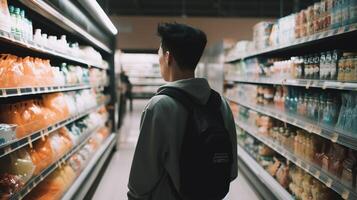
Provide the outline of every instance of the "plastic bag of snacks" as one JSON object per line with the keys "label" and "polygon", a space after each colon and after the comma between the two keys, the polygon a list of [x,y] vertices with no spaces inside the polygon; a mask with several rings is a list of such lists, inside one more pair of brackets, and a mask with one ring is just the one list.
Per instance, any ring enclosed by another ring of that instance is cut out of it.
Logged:
{"label": "plastic bag of snacks", "polygon": [[73,169],[68,165],[65,165],[60,168],[57,169],[52,173],[45,179],[33,190],[25,197],[25,199],[30,200],[55,200],[60,199],[63,194],[70,185],[74,180],[76,176],[76,175]]}
{"label": "plastic bag of snacks", "polygon": [[43,170],[47,167],[53,163],[54,159],[54,154],[52,149],[51,142],[47,136],[45,139],[46,140],[39,140],[35,142],[33,148],[30,149],[30,152],[31,158],[33,162],[36,167],[34,174],[37,175]]}
{"label": "plastic bag of snacks", "polygon": [[27,150],[28,149],[20,149],[2,158],[1,157],[0,163],[1,167],[0,172],[1,170],[1,174],[6,173],[13,174],[19,177],[19,179],[22,183],[26,183],[33,175],[35,170],[35,166],[31,159],[30,155]]}
{"label": "plastic bag of snacks", "polygon": [[65,119],[69,117],[70,114],[69,111],[64,95],[61,93],[55,93],[51,94],[43,95],[43,103],[45,107],[51,109],[52,111],[56,113],[56,117],[55,121],[60,121]]}

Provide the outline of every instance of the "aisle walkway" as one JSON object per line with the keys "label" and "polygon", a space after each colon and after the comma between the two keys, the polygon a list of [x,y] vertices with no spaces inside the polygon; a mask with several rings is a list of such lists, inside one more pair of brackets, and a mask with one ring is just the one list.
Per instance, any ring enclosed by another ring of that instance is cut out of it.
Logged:
{"label": "aisle walkway", "polygon": [[[134,103],[134,109],[132,113],[128,113],[124,119],[124,123],[120,131],[119,144],[119,150],[114,154],[93,198],[95,200],[126,200],[127,186],[131,163],[139,133],[139,128],[141,113],[147,101],[141,100],[136,100]],[[231,185],[231,190],[228,196],[227,200],[255,200],[259,199],[255,193],[248,184],[244,176],[240,172],[238,178]]]}

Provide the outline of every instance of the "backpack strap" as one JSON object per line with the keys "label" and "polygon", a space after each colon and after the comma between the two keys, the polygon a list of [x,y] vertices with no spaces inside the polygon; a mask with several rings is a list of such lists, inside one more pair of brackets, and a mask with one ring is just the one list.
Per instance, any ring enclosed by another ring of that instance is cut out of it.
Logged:
{"label": "backpack strap", "polygon": [[159,89],[156,95],[165,95],[170,97],[180,102],[187,110],[191,112],[193,110],[194,106],[194,101],[190,95],[186,92],[180,89],[172,87],[164,87]]}

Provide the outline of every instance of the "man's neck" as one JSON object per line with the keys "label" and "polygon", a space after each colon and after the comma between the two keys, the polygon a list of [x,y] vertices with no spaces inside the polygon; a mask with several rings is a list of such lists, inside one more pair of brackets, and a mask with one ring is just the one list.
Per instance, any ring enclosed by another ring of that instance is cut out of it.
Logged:
{"label": "man's neck", "polygon": [[170,80],[168,81],[172,82],[180,80],[187,79],[195,78],[195,75],[193,71],[192,72],[190,71],[186,71],[188,72],[176,73],[172,73],[170,76]]}

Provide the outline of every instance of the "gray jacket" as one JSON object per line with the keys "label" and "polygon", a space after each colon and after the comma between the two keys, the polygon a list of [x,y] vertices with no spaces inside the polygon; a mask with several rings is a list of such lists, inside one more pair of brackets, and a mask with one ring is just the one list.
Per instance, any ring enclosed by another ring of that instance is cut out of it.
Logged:
{"label": "gray jacket", "polygon": [[[152,98],[146,107],[142,115],[140,129],[140,134],[133,159],[128,186],[129,188],[128,196],[129,200],[175,200],[173,188],[170,186],[169,177],[171,177],[174,187],[179,189],[179,154],[185,130],[185,126],[188,113],[183,106],[170,97],[163,95],[159,95]],[[181,80],[164,85],[166,87],[176,87],[184,90],[205,105],[210,95],[210,87],[206,79],[195,78],[192,79]],[[221,108],[226,127],[231,136],[232,146],[234,151],[233,154],[234,159],[231,176],[231,181],[237,177],[238,170],[237,165],[237,145],[235,124],[231,110],[227,102],[222,98],[223,102]]]}

